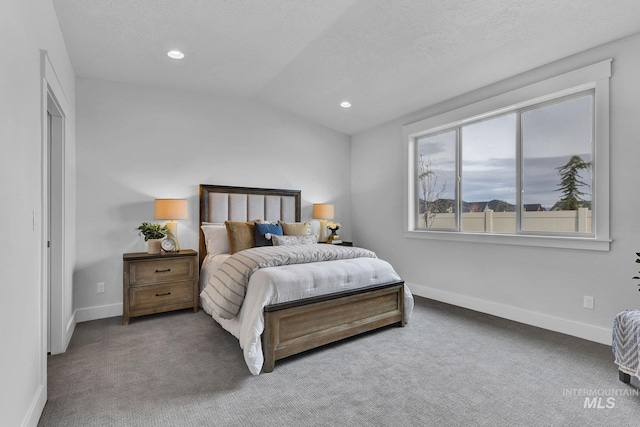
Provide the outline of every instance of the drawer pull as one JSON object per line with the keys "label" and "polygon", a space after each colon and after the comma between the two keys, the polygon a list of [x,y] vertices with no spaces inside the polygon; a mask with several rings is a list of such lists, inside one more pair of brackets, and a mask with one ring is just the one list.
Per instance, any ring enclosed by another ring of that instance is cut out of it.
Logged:
{"label": "drawer pull", "polygon": [[167,292],[165,293],[156,293],[155,295],[156,297],[165,296],[171,295],[171,292]]}
{"label": "drawer pull", "polygon": [[171,271],[170,267],[169,269],[159,270],[156,269],[155,272],[158,273],[170,272]]}

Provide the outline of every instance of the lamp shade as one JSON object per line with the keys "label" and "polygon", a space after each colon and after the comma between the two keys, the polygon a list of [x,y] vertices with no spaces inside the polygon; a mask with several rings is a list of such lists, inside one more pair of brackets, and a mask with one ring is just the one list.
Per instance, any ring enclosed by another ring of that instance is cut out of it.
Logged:
{"label": "lamp shade", "polygon": [[334,218],[334,204],[313,204],[312,217],[315,219],[330,219]]}
{"label": "lamp shade", "polygon": [[155,199],[155,219],[163,220],[167,220],[188,219],[188,203],[186,199]]}

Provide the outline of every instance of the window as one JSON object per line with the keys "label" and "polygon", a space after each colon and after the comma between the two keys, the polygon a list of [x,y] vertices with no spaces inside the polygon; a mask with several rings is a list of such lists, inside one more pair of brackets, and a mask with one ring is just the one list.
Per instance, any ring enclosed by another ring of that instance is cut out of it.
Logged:
{"label": "window", "polygon": [[522,164],[522,218],[521,227],[522,231],[565,233],[582,233],[593,234],[592,219],[592,172],[593,96],[592,91],[547,105],[537,106],[521,114]]}
{"label": "window", "polygon": [[[515,142],[516,118],[514,112],[462,126],[460,130],[461,134],[461,189],[460,200],[462,204],[460,230],[474,232],[515,232],[516,204],[516,146]],[[497,227],[496,221],[505,214],[507,221],[499,221],[505,224]]]}
{"label": "window", "polygon": [[405,219],[405,236],[414,237],[601,250],[609,250],[608,161],[608,81],[610,75],[609,60],[463,108],[403,127],[408,174]]}
{"label": "window", "polygon": [[426,136],[418,139],[417,176],[419,193],[417,194],[418,208],[417,228],[456,229],[456,211],[457,207],[456,201],[456,151],[457,131],[450,131],[445,133]]}

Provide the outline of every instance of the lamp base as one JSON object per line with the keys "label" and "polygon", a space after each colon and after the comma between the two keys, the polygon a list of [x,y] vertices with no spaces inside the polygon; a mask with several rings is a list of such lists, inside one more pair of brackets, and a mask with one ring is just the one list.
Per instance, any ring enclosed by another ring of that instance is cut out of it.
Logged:
{"label": "lamp base", "polygon": [[326,220],[320,220],[320,229],[318,241],[321,242],[326,242],[327,240],[328,235],[327,230],[327,225],[328,221]]}
{"label": "lamp base", "polygon": [[167,221],[166,225],[169,231],[169,237],[171,237],[175,242],[175,250],[176,252],[180,250],[179,242],[177,233],[178,225],[177,221]]}

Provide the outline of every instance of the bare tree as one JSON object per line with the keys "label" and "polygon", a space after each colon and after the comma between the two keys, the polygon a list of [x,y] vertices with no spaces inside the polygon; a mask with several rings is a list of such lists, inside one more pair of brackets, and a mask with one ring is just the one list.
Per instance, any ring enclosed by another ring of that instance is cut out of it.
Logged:
{"label": "bare tree", "polygon": [[430,158],[426,158],[420,153],[418,163],[418,179],[420,183],[420,194],[424,209],[423,214],[426,228],[431,228],[439,209],[440,198],[445,191],[446,185],[446,180],[439,184],[441,175],[438,171],[433,171]]}

